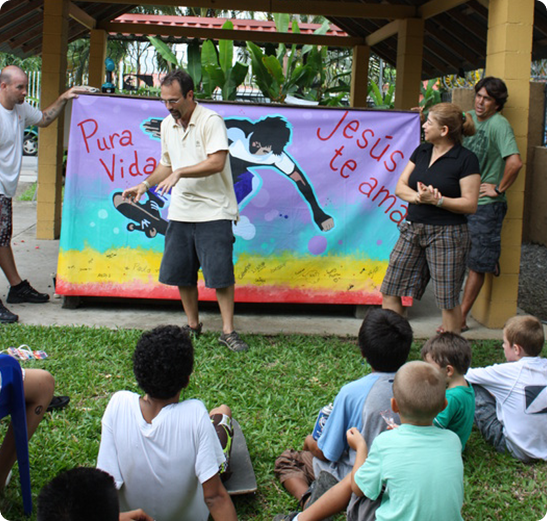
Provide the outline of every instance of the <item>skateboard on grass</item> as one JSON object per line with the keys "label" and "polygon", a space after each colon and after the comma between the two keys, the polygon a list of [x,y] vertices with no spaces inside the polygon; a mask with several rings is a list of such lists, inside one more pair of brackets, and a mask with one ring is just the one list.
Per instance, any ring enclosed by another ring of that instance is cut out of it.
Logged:
{"label": "skateboard on grass", "polygon": [[245,438],[239,424],[236,420],[232,419],[232,423],[234,432],[232,443],[232,448],[230,460],[231,477],[224,482],[225,487],[230,496],[255,493],[257,489],[257,484],[255,475]]}

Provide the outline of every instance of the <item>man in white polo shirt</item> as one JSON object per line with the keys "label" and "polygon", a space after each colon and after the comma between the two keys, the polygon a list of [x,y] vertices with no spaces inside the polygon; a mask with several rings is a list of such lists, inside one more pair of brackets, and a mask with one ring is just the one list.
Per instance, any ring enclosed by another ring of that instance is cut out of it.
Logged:
{"label": "man in white polo shirt", "polygon": [[[44,111],[35,108],[26,102],[28,80],[24,71],[17,66],[9,65],[0,72],[0,267],[8,280],[10,287],[7,299],[7,303],[43,303],[49,301],[49,295],[35,290],[27,280],[22,280],[17,270],[11,245],[12,229],[12,199],[15,195],[22,163],[23,140],[24,130],[27,126],[47,127],[58,117],[68,100],[77,97],[78,94],[86,92],[86,88],[74,87],[63,94],[50,106]],[[6,308],[0,300],[0,323],[12,323],[18,321],[18,316]]]}
{"label": "man in white polo shirt", "polygon": [[185,328],[189,334],[196,336],[200,334],[202,325],[199,321],[197,280],[198,269],[202,269],[206,286],[215,289],[222,318],[223,330],[218,341],[233,351],[246,351],[248,347],[235,330],[233,325],[234,305],[233,235],[232,223],[238,219],[238,209],[228,157],[228,143],[225,123],[218,114],[199,105],[194,99],[194,86],[192,78],[183,71],[177,70],[168,74],[163,80],[161,86],[161,97],[170,113],[161,124],[162,157],[155,170],[145,181],[124,191],[123,196],[138,201],[150,187],[157,185],[157,190],[161,195],[172,189],[164,251],[159,276],[160,282],[178,287],[188,324]]}

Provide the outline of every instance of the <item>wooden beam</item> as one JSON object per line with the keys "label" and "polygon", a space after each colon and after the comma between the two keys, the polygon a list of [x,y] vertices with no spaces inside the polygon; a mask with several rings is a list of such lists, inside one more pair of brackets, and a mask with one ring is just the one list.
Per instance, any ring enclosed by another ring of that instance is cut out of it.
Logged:
{"label": "wooden beam", "polygon": [[[462,26],[454,24],[452,16],[447,14],[442,14],[435,18],[435,22],[439,28],[446,33],[451,35],[454,40],[458,41],[463,45],[471,52],[478,56],[477,49],[485,46],[485,42],[480,40],[475,34],[470,31],[462,30]],[[470,62],[473,63],[477,63],[476,59]]]}
{"label": "wooden beam", "polygon": [[32,28],[23,32],[21,32],[19,37],[13,38],[13,40],[7,43],[13,48],[16,48],[20,46],[23,47],[27,44],[31,42],[34,38],[41,37],[43,33],[43,27],[37,25]]}
{"label": "wooden beam", "polygon": [[[25,54],[32,55],[39,55],[42,51],[42,34],[36,37],[20,46]],[[89,31],[85,28],[79,25],[75,25],[69,29],[68,41],[70,42],[89,35]]]}
{"label": "wooden beam", "polygon": [[97,23],[95,19],[79,7],[74,4],[73,2],[69,2],[69,10],[68,14],[70,18],[74,20],[90,30],[95,29]]}
{"label": "wooden beam", "polygon": [[439,14],[447,11],[462,4],[466,3],[470,0],[431,0],[418,8],[419,16],[423,18],[424,20],[435,16]]}
{"label": "wooden beam", "polygon": [[[536,16],[534,20],[534,31],[538,31],[544,35],[547,35],[547,21],[546,21],[538,16]],[[538,43],[537,40],[533,44]]]}
{"label": "wooden beam", "polygon": [[[417,8],[406,4],[399,5],[393,4],[369,4],[353,2],[339,2],[331,0],[301,0],[297,1],[277,0],[188,0],[184,6],[193,7],[245,11],[258,11],[315,15],[375,19],[403,19],[417,17]],[[136,0],[79,0],[85,2],[132,5]],[[153,0],[154,5],[180,6],[180,0]]]}
{"label": "wooden beam", "polygon": [[[298,2],[288,2],[285,0],[271,0],[271,12],[286,12],[287,4],[292,5],[291,12],[295,14],[304,14],[330,16],[363,18],[372,19],[376,18],[383,19],[402,19],[414,17],[417,13],[415,7],[407,5],[381,4],[370,4],[350,2],[340,2],[320,0],[298,0]],[[214,5],[216,1],[210,2]],[[201,0],[208,3],[208,0]],[[230,4],[229,0],[226,2]]]}
{"label": "wooden beam", "polygon": [[[35,10],[39,10],[41,14],[43,10],[43,0],[33,0],[23,5],[17,2],[7,2],[2,7],[0,18],[2,20],[2,26],[9,24],[7,23],[13,23],[24,17],[28,14]],[[5,17],[6,22],[3,21]],[[9,17],[9,22],[7,20]]]}
{"label": "wooden beam", "polygon": [[[435,27],[432,24],[427,26],[427,33],[433,37],[438,42],[437,46],[448,46],[456,54],[460,56],[462,60],[470,64],[474,63],[478,54],[472,51],[462,44],[455,38],[451,37],[452,33],[448,33],[441,28]],[[462,67],[463,63],[459,66]]]}
{"label": "wooden beam", "polygon": [[487,1],[485,6],[483,2],[474,0],[470,0],[468,4],[468,7],[472,9],[472,10],[483,18],[486,25],[488,24],[488,12],[489,8],[488,3]]}
{"label": "wooden beam", "polygon": [[448,67],[453,67],[455,71],[458,71],[462,64],[463,60],[454,54],[443,45],[438,45],[432,42],[432,38],[428,35],[424,37],[424,47],[428,49],[429,53],[435,56],[444,62],[444,67],[440,68],[442,70]]}
{"label": "wooden beam", "polygon": [[367,107],[368,79],[368,73],[370,54],[370,47],[362,45],[364,46],[357,46],[353,48],[351,84],[350,97],[350,103],[352,107]]}
{"label": "wooden beam", "polygon": [[16,39],[20,40],[23,35],[29,30],[35,27],[38,27],[40,32],[43,31],[40,24],[43,19],[43,15],[42,12],[37,12],[20,21],[8,30],[0,31],[0,43],[8,42],[13,49],[14,47],[13,43],[9,40]]}
{"label": "wooden beam", "polygon": [[[476,21],[471,17],[459,12],[460,11],[456,10],[449,14],[451,15],[445,15],[453,18],[460,24],[464,27],[474,36],[475,36],[484,42],[485,47],[486,46],[487,32],[487,24],[483,25]],[[480,54],[484,53],[484,49],[480,49],[476,51]],[[454,27],[455,24],[452,22],[451,26]]]}
{"label": "wooden beam", "polygon": [[376,31],[372,33],[366,37],[366,44],[370,47],[374,46],[386,39],[397,34],[398,33],[400,24],[398,20],[396,20],[385,25]]}
{"label": "wooden beam", "polygon": [[267,32],[240,30],[194,28],[180,26],[170,26],[150,24],[115,23],[99,23],[97,27],[111,33],[162,36],[168,36],[205,39],[243,41],[285,43],[305,45],[324,45],[334,47],[352,47],[365,44],[365,38],[304,34]]}

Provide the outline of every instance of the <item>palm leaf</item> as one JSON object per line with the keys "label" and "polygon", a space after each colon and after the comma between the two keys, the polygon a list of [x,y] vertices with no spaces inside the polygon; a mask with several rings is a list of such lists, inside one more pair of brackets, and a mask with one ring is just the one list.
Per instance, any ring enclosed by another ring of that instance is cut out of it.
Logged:
{"label": "palm leaf", "polygon": [[154,47],[157,53],[166,61],[174,66],[184,70],[184,68],[182,64],[178,62],[176,55],[172,51],[167,44],[166,44],[161,40],[155,37],[149,36],[148,37],[149,40]]}
{"label": "palm leaf", "polygon": [[[233,64],[233,41],[221,39],[219,42],[219,63],[226,76]],[[224,29],[233,30],[234,26],[231,20],[226,20],[222,27]]]}

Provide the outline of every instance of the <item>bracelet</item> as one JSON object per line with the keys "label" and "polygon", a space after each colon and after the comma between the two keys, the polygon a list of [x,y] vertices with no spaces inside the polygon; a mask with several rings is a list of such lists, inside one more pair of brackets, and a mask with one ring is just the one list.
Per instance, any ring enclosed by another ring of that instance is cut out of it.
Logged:
{"label": "bracelet", "polygon": [[150,185],[147,180],[144,180],[140,183],[143,184],[145,186],[147,191],[150,189]]}
{"label": "bracelet", "polygon": [[444,197],[442,197],[437,201],[436,206],[438,207],[442,207],[444,201]]}

